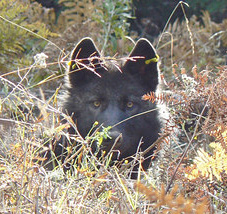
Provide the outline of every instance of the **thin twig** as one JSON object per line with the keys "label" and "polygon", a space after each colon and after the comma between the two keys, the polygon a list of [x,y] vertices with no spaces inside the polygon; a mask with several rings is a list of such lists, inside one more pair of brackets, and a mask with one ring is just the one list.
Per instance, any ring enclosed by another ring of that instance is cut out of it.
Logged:
{"label": "thin twig", "polygon": [[58,49],[65,55],[66,55],[64,51],[58,46],[54,43],[42,36],[30,30],[29,29],[15,23],[7,19],[2,16],[0,16],[1,19],[13,25],[26,31],[32,34],[37,37],[38,37],[48,42],[53,45]]}

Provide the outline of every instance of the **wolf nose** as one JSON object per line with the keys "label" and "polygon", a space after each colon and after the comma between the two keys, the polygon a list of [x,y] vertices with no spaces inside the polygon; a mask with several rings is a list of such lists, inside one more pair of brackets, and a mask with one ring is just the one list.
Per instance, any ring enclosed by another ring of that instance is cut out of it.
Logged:
{"label": "wolf nose", "polygon": [[109,134],[113,143],[114,145],[115,143],[115,147],[117,147],[121,145],[123,141],[122,133],[121,133],[117,131],[110,131]]}

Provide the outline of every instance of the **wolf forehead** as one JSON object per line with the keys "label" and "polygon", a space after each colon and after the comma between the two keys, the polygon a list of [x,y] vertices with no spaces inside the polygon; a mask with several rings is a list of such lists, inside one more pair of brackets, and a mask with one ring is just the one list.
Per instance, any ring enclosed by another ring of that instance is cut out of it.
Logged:
{"label": "wolf forehead", "polygon": [[113,85],[118,85],[122,82],[130,82],[133,84],[138,84],[148,91],[156,91],[159,81],[158,58],[155,50],[151,44],[147,39],[140,39],[135,45],[129,56],[125,58],[127,60],[120,66],[114,62],[110,60],[106,60],[102,57],[94,43],[91,38],[84,38],[78,43],[72,52],[68,70],[67,74],[67,81],[70,88],[78,89],[87,85],[91,82],[96,82],[97,84],[100,82],[105,81],[108,86]]}

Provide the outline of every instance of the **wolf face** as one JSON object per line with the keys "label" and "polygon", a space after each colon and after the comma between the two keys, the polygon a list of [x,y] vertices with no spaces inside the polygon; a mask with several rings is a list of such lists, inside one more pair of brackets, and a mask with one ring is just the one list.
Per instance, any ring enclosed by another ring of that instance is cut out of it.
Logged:
{"label": "wolf face", "polygon": [[[138,151],[143,151],[155,142],[159,135],[161,125],[157,108],[155,103],[148,102],[141,99],[143,95],[151,91],[155,92],[158,86],[159,78],[159,74],[157,66],[156,53],[153,47],[148,40],[144,39],[139,40],[130,54],[128,59],[120,69],[114,66],[110,68],[105,66],[99,52],[93,42],[90,38],[82,39],[72,52],[71,61],[68,72],[68,95],[64,104],[64,109],[67,113],[72,116],[81,135],[85,138],[96,120],[105,127],[112,126],[109,133],[110,137],[102,142],[101,149],[108,152],[115,142],[114,150],[118,150],[118,155],[114,155],[114,159],[121,160],[133,155]],[[152,109],[155,109],[149,113],[134,117],[133,116]],[[150,161],[145,161],[143,165],[146,170]],[[70,133],[76,133],[71,127]],[[143,143],[138,147],[141,139]],[[152,153],[152,150],[148,155]]]}

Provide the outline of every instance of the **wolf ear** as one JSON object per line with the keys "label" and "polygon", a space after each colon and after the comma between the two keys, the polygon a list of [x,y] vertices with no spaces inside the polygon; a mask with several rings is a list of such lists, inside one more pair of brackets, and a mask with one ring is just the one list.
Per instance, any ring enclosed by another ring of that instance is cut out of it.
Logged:
{"label": "wolf ear", "polygon": [[87,38],[82,39],[76,46],[72,52],[71,56],[71,60],[69,64],[69,68],[68,73],[69,81],[72,87],[76,86],[82,83],[82,84],[98,75],[102,72],[103,72],[103,67],[101,66],[100,55],[100,54],[91,38],[87,37]]}
{"label": "wolf ear", "polygon": [[129,56],[129,58],[133,58],[132,60],[128,59],[122,69],[124,73],[129,73],[132,75],[134,75],[144,83],[151,91],[155,91],[157,87],[159,79],[159,73],[157,64],[159,58],[154,48],[151,44],[147,39],[141,38],[143,39],[138,40],[138,41]]}

